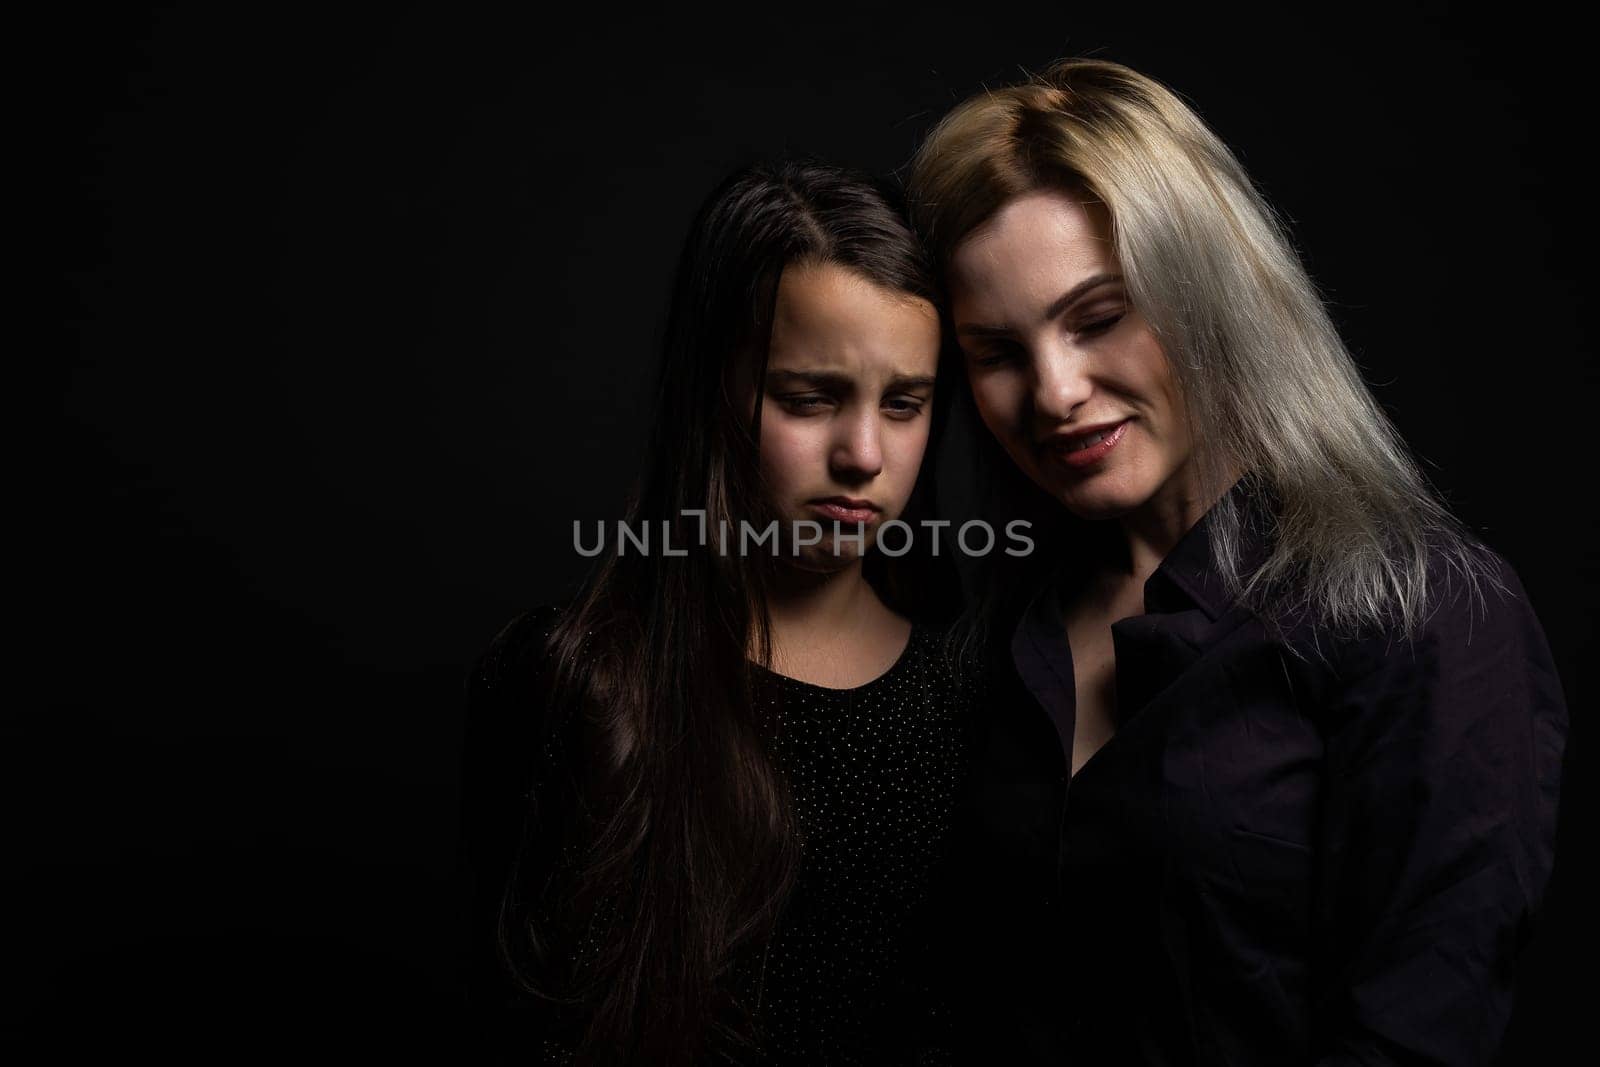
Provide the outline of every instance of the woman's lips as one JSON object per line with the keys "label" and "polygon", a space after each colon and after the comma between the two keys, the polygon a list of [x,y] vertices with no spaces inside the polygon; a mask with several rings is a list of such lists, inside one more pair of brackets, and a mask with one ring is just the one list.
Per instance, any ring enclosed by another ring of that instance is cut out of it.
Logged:
{"label": "woman's lips", "polygon": [[872,521],[878,516],[878,509],[870,505],[848,505],[836,501],[826,500],[811,502],[810,507],[826,518],[844,523],[867,523]]}
{"label": "woman's lips", "polygon": [[[1047,444],[1047,449],[1053,457],[1070,466],[1077,468],[1085,468],[1101,462],[1116,446],[1124,436],[1130,420],[1125,420],[1108,429],[1088,436],[1064,437],[1056,438]],[[1086,440],[1092,443],[1080,443]]]}

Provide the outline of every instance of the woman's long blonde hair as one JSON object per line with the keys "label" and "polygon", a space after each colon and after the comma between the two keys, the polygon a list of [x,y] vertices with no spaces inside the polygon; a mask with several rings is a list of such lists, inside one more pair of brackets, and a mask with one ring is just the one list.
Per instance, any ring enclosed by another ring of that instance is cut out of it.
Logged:
{"label": "woman's long blonde hair", "polygon": [[1128,293],[1165,350],[1197,431],[1195,460],[1203,485],[1227,485],[1229,470],[1244,470],[1273,500],[1270,555],[1250,573],[1241,573],[1241,510],[1233,494],[1222,496],[1210,518],[1213,553],[1233,595],[1273,618],[1302,617],[1335,634],[1395,625],[1409,637],[1431,609],[1430,579],[1456,573],[1480,599],[1479,581],[1493,580],[1494,567],[1437,496],[1357,371],[1282,223],[1227,147],[1172,90],[1114,61],[1063,59],[1022,84],[984,92],[958,105],[929,134],[914,157],[908,188],[915,221],[942,266],[964,238],[1017,196],[1048,187],[1082,194],[1105,205]]}

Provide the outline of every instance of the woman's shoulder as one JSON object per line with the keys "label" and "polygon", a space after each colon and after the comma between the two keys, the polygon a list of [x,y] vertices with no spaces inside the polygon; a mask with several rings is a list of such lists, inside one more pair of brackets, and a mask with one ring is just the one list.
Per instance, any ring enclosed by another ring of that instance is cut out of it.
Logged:
{"label": "woman's shoulder", "polygon": [[1395,623],[1371,633],[1353,650],[1362,657],[1458,652],[1465,653],[1494,651],[1510,642],[1521,644],[1534,637],[1542,644],[1543,631],[1519,573],[1503,555],[1479,541],[1465,541],[1457,547],[1431,549],[1424,562],[1425,594],[1410,629]]}
{"label": "woman's shoulder", "polygon": [[1469,542],[1458,550],[1431,552],[1426,562],[1426,597],[1409,629],[1397,621],[1340,639],[1315,639],[1307,646],[1324,679],[1334,686],[1339,703],[1385,708],[1387,713],[1409,708],[1457,717],[1468,715],[1475,706],[1510,702],[1551,714],[1563,714],[1564,699],[1545,632],[1517,569],[1502,555],[1482,543]]}

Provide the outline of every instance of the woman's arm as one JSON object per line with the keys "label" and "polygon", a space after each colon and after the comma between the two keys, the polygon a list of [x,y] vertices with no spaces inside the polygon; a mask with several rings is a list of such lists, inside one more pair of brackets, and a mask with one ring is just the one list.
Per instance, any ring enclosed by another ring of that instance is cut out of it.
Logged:
{"label": "woman's arm", "polygon": [[1446,1064],[1457,1067],[1493,1062],[1512,1004],[1514,961],[1526,941],[1551,873],[1561,764],[1567,725],[1565,701],[1543,632],[1513,571],[1500,561],[1505,592],[1485,586],[1486,611],[1457,591],[1424,626],[1414,642],[1367,643],[1344,666],[1329,725],[1316,913],[1315,1045],[1318,1064]]}

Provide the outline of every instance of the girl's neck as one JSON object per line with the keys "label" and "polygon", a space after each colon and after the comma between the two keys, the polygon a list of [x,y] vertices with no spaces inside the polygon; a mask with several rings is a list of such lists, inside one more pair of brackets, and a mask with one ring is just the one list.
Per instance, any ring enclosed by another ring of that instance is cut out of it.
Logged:
{"label": "girl's neck", "polygon": [[779,570],[768,602],[775,640],[785,634],[802,638],[809,633],[837,633],[857,623],[865,612],[881,607],[876,594],[864,576],[862,562],[858,559],[839,571],[821,572],[786,567]]}
{"label": "girl's neck", "polygon": [[780,572],[767,604],[771,621],[772,654],[771,669],[791,677],[833,688],[852,688],[880,675],[897,659],[909,636],[910,624],[887,607],[864,577],[860,560],[841,570],[827,573],[789,569]]}

